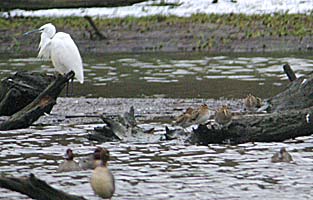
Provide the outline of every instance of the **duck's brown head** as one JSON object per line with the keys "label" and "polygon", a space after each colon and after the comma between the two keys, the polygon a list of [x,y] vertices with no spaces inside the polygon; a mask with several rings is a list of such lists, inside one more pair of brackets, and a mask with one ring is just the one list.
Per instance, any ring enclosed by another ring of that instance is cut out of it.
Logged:
{"label": "duck's brown head", "polygon": [[94,160],[100,160],[100,153],[103,148],[101,147],[97,147],[94,151]]}
{"label": "duck's brown head", "polygon": [[103,148],[100,153],[100,157],[102,164],[102,165],[106,166],[108,161],[110,160],[110,155],[109,150],[108,150],[105,148]]}
{"label": "duck's brown head", "polygon": [[74,156],[73,152],[70,148],[68,149],[67,149],[65,154],[64,157],[66,160],[73,160]]}

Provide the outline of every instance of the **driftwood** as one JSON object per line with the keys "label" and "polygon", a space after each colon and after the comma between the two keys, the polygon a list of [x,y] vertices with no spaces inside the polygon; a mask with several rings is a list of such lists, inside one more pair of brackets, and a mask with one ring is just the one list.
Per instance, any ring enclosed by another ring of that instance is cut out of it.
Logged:
{"label": "driftwood", "polygon": [[0,99],[0,116],[9,116],[15,113],[20,110],[26,106],[36,98],[55,78],[54,76],[51,76],[40,73],[28,72],[21,71],[14,74],[14,75],[7,78],[2,81],[1,80]]}
{"label": "driftwood", "polygon": [[285,112],[278,112],[267,114],[243,115],[235,118],[230,126],[226,129],[210,129],[207,126],[201,125],[195,130],[191,138],[191,142],[203,145],[206,145],[212,143],[231,143],[236,144],[250,142],[281,142],[288,139],[292,139],[299,136],[307,136],[313,134],[313,107],[312,107],[298,111],[294,110]]}
{"label": "driftwood", "polygon": [[74,76],[74,72],[70,72],[64,76],[58,76],[41,94],[25,107],[21,110],[14,114],[7,120],[0,124],[0,130],[9,130],[22,128],[26,128],[29,126],[41,116],[45,114],[50,112],[55,104],[57,98],[63,89],[66,83]]}
{"label": "driftwood", "polygon": [[31,173],[29,177],[22,178],[8,177],[0,177],[0,187],[15,191],[26,195],[34,199],[43,200],[84,200],[85,198],[78,196],[68,194],[62,191],[56,189],[47,184],[46,182],[39,179],[32,174]]}
{"label": "driftwood", "polygon": [[0,3],[0,7],[4,10],[18,9],[33,10],[41,9],[60,8],[74,8],[95,7],[111,7],[126,6],[146,1],[148,0],[55,0],[51,1],[43,0],[1,0]]}
{"label": "driftwood", "polygon": [[286,90],[267,100],[264,110],[269,112],[261,114],[234,115],[232,124],[227,128],[217,129],[210,125],[205,126],[201,125],[196,129],[192,133],[189,141],[193,143],[206,145],[210,143],[230,143],[261,142],[279,142],[301,136],[307,136],[313,133],[313,82],[313,76],[311,73],[309,76],[305,77],[296,78],[293,71],[284,67],[285,71],[288,71],[288,78],[292,81],[289,85]]}

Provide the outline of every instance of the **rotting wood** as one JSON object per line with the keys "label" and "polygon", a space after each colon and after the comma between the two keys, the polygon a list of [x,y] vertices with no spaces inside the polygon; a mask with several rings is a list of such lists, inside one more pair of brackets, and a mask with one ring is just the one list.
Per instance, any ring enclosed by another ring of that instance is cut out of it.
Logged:
{"label": "rotting wood", "polygon": [[295,74],[290,67],[285,65],[283,69],[287,69],[287,76],[290,76],[292,81],[289,85],[286,90],[267,100],[266,102],[269,112],[262,114],[258,113],[254,114],[236,115],[233,117],[233,121],[231,125],[225,129],[214,128],[214,125],[199,125],[199,127],[193,131],[188,139],[189,142],[197,144],[206,145],[212,143],[232,143],[234,144],[250,142],[279,142],[301,136],[310,136],[313,132],[313,86],[313,75],[309,74],[308,76],[297,78],[289,74]]}
{"label": "rotting wood", "polygon": [[289,80],[289,81],[293,81],[297,79],[297,78],[294,72],[290,66],[289,64],[285,64],[283,67],[284,71],[286,74]]}
{"label": "rotting wood", "polygon": [[65,86],[66,83],[75,75],[72,71],[64,76],[59,76],[35,99],[29,104],[21,110],[14,114],[7,120],[0,124],[0,130],[10,130],[14,129],[27,128],[41,116],[45,114],[50,112],[55,104],[57,98]]}
{"label": "rotting wood", "polygon": [[43,0],[1,0],[0,3],[0,7],[4,10],[18,9],[33,10],[41,9],[62,8],[76,8],[97,7],[111,7],[126,6],[146,1],[148,0],[55,0],[51,1]]}
{"label": "rotting wood", "polygon": [[[270,111],[272,112],[281,111],[287,111],[293,109],[302,109],[307,108],[313,106],[313,73],[309,74],[309,75],[297,78],[290,83],[289,84],[287,88],[287,89],[273,97],[269,98],[267,101],[270,107],[271,107]],[[287,76],[291,76],[289,75],[295,72],[290,72],[291,68],[287,74]],[[295,78],[290,78],[293,79]]]}
{"label": "rotting wood", "polygon": [[9,77],[1,81],[0,104],[0,116],[9,116],[15,113],[20,110],[26,106],[31,102],[55,79],[55,77],[41,73],[36,72],[32,72],[20,71]]}
{"label": "rotting wood", "polygon": [[231,125],[226,129],[216,129],[202,125],[195,129],[188,140],[192,143],[203,145],[206,145],[212,143],[226,143],[237,144],[249,142],[279,142],[301,136],[307,136],[313,134],[313,107],[308,108],[300,111],[296,110],[266,114],[257,114],[241,115],[235,116]]}
{"label": "rotting wood", "polygon": [[28,177],[19,178],[13,177],[5,177],[1,176],[0,179],[0,187],[4,188],[24,194],[34,199],[41,200],[84,200],[85,198],[79,196],[68,194],[62,191],[56,189],[52,187],[44,181],[37,178],[34,174],[30,174],[30,176]]}

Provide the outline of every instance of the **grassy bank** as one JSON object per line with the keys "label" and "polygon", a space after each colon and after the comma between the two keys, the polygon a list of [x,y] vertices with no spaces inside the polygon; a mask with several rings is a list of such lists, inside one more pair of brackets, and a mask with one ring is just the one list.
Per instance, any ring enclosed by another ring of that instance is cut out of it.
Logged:
{"label": "grassy bank", "polygon": [[[187,18],[174,16],[153,16],[137,18],[131,17],[108,19],[95,18],[94,21],[98,28],[109,38],[105,45],[117,44],[122,48],[121,40],[126,44],[124,49],[128,49],[127,44],[131,43],[136,46],[129,47],[132,49],[137,49],[145,51],[159,51],[173,49],[177,46],[177,51],[195,51],[204,50],[208,51],[212,50],[217,51],[221,51],[228,46],[237,45],[235,44],[242,41],[241,49],[242,45],[253,46],[253,43],[260,43],[261,47],[270,48],[271,43],[267,44],[266,40],[278,41],[295,40],[294,43],[301,43],[302,39],[307,37],[311,40],[313,29],[313,15],[295,14],[255,15],[244,15],[240,14],[220,15],[210,14],[212,15],[197,14]],[[24,18],[0,19],[0,30],[4,33],[0,38],[4,42],[14,43],[18,41],[22,32],[39,27],[47,22],[51,22],[56,26],[58,30],[69,32],[80,43],[85,43],[89,40],[93,41],[98,39],[94,35],[89,23],[84,18],[76,17],[68,17],[66,18]],[[136,36],[157,41],[153,43],[147,43],[147,47],[139,48],[136,47],[137,41],[129,42],[130,39],[136,40]]]}

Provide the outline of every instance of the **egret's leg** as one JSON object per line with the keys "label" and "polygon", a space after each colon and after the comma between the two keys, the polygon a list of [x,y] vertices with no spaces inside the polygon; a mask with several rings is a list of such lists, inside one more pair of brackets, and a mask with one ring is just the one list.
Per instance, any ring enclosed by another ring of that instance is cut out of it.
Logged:
{"label": "egret's leg", "polygon": [[71,78],[71,95],[69,96],[73,96],[73,79],[75,78]]}
{"label": "egret's leg", "polygon": [[69,88],[69,80],[66,84],[66,97],[68,97],[68,96],[69,92],[68,94]]}

